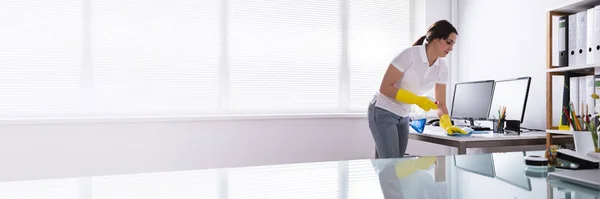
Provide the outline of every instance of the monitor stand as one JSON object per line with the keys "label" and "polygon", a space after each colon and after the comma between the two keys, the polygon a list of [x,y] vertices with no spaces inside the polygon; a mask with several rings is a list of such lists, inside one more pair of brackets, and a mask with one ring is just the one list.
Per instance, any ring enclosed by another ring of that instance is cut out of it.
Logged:
{"label": "monitor stand", "polygon": [[467,119],[469,122],[469,127],[474,127],[475,126],[474,119],[472,118]]}

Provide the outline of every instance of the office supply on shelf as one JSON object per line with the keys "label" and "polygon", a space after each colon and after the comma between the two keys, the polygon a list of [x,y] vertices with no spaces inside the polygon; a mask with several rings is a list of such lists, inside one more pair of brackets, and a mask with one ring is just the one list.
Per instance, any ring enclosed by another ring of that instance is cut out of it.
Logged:
{"label": "office supply on shelf", "polygon": [[586,31],[587,31],[586,35],[587,37],[586,42],[586,46],[587,48],[585,50],[587,55],[586,56],[586,64],[592,64],[596,63],[594,54],[595,52],[595,46],[594,44],[596,41],[595,37],[600,37],[600,35],[595,35],[594,27],[595,25],[595,8],[591,8],[587,10],[587,14],[586,18],[587,22],[586,28],[587,27]]}
{"label": "office supply on shelf", "polygon": [[484,80],[482,81],[476,81],[456,83],[453,96],[453,100],[450,113],[451,119],[461,119],[469,121],[470,126],[475,126],[474,120],[486,120],[489,113],[492,95],[494,88],[494,80]]}
{"label": "office supply on shelf", "polygon": [[569,89],[570,97],[568,102],[576,102],[574,105],[576,110],[577,109],[579,108],[579,103],[577,102],[580,102],[579,95],[580,97],[579,86],[579,77],[569,77],[570,83],[568,86],[569,86]]}
{"label": "office supply on shelf", "polygon": [[558,22],[558,45],[559,65],[557,66],[564,67],[569,65],[568,60],[568,16],[560,16]]}
{"label": "office supply on shelf", "polygon": [[549,173],[548,178],[553,179],[563,180],[572,183],[595,189],[600,190],[600,171],[596,169],[589,169],[587,170],[562,170]]}
{"label": "office supply on shelf", "polygon": [[[561,130],[570,130],[569,126],[572,122],[569,115],[570,115],[570,107],[569,105],[571,101],[570,96],[571,98],[571,82],[570,73],[566,72],[564,75],[563,91],[562,102],[560,124],[559,122],[558,129]],[[573,58],[574,57],[570,57],[569,59]],[[574,81],[577,82],[579,81]]]}
{"label": "office supply on shelf", "polygon": [[568,15],[568,25],[567,23],[568,29],[568,35],[567,33],[568,41],[568,53],[569,51],[568,64],[569,66],[573,66],[576,65],[577,45],[577,39],[576,41],[577,35],[577,15],[575,14],[570,14],[572,15]]}
{"label": "office supply on shelf", "polygon": [[593,29],[594,41],[592,47],[594,52],[592,53],[594,57],[595,64],[596,64],[600,63],[600,5],[599,5],[594,8],[594,25]]}
{"label": "office supply on shelf", "polygon": [[[561,125],[565,120],[572,128],[564,128],[561,126],[560,130],[588,131],[590,128],[590,118],[592,114],[598,114],[595,110],[596,105],[594,96],[596,91],[595,83],[596,81],[594,75],[590,75],[575,77],[570,77],[570,73],[565,73],[565,78],[569,77],[570,78],[568,85],[565,81],[565,92],[569,92],[570,101],[567,107],[563,107],[562,111],[564,118],[561,118]],[[566,95],[563,94],[563,102],[567,101]]]}
{"label": "office supply on shelf", "polygon": [[568,149],[558,149],[557,151],[557,155],[556,157],[564,163],[562,165],[558,165],[555,167],[560,168],[577,170],[582,169],[598,169],[599,167],[599,160],[588,156],[584,153],[585,154],[578,153],[572,150]]}
{"label": "office supply on shelf", "polygon": [[586,55],[587,55],[586,51],[587,47],[587,11],[583,11],[576,13],[577,19],[577,28],[576,32],[577,36],[576,41],[576,50],[577,48],[576,56],[576,60],[575,64],[578,65],[585,65],[587,61]]}

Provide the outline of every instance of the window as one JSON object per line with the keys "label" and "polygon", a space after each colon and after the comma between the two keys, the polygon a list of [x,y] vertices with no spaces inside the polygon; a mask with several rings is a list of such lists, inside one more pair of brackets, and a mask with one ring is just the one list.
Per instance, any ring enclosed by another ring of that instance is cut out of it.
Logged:
{"label": "window", "polygon": [[126,0],[91,0],[91,57],[93,101],[94,113],[101,115],[151,115],[208,113],[217,111],[219,96],[218,92],[220,53],[220,2],[216,0],[204,0],[200,1],[190,0],[154,0],[148,1]]}
{"label": "window", "polygon": [[255,113],[268,112],[320,112],[324,110],[335,110],[340,108],[340,69],[342,53],[340,6],[340,1],[303,1],[291,0],[275,1],[253,0],[231,0],[229,4],[228,18],[229,60],[230,78],[230,109],[235,112],[239,111]]}
{"label": "window", "polygon": [[8,118],[43,116],[74,116],[82,114],[83,103],[81,82],[83,46],[83,10],[82,1],[40,0],[32,0],[30,1],[13,1],[3,2],[0,8],[0,28],[0,78],[0,117]]}
{"label": "window", "polygon": [[0,42],[0,118],[38,117],[121,116],[163,116],[184,115],[313,113],[365,112],[367,105],[378,86],[389,62],[400,50],[410,45],[411,21],[411,0],[387,1],[362,1],[356,0],[326,1],[192,0],[156,0],[142,1],[124,0],[38,1],[4,3],[0,10],[0,25],[7,28],[0,30],[0,37],[7,38]]}
{"label": "window", "polygon": [[366,110],[366,106],[371,99],[373,95],[378,89],[384,74],[391,60],[403,49],[408,47],[412,44],[411,37],[411,10],[410,1],[373,1],[349,0],[348,29],[349,89],[349,109],[359,111]]}
{"label": "window", "polygon": [[80,199],[81,195],[80,188],[80,181],[77,179],[54,179],[50,180],[35,180],[29,181],[7,182],[0,182],[0,198],[13,198],[36,199],[45,199],[49,198],[60,199]]}

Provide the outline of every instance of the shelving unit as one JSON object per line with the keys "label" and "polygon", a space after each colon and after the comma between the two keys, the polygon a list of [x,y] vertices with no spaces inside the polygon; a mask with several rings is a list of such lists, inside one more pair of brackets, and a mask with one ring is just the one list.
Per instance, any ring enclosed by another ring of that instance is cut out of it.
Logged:
{"label": "shelving unit", "polygon": [[[568,72],[570,73],[572,77],[590,75],[594,75],[596,71],[600,71],[600,63],[588,65],[582,65],[562,67],[553,66],[552,60],[553,50],[552,48],[553,44],[553,36],[552,32],[553,28],[553,16],[563,16],[573,14],[590,9],[600,4],[600,0],[578,0],[567,4],[559,6],[555,8],[547,10],[546,15],[546,55],[547,59],[546,72],[546,148],[552,145],[553,135],[573,135],[573,133],[579,131],[565,130],[558,130],[558,126],[553,126],[552,122],[553,114],[553,104],[552,100],[553,96],[552,90],[553,84],[552,76],[561,76]],[[558,84],[564,84],[561,80]]]}

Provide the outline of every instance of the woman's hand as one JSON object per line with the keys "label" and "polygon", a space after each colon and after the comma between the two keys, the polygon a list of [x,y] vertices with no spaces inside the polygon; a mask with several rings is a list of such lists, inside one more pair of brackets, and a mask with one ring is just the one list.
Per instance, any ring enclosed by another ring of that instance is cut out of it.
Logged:
{"label": "woman's hand", "polygon": [[453,126],[448,115],[446,114],[445,114],[440,117],[440,126],[446,131],[448,135],[451,135],[455,133],[456,132],[464,134],[467,134],[467,132],[460,128],[456,126]]}

